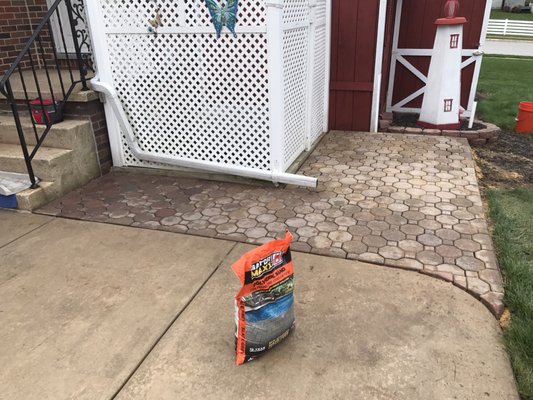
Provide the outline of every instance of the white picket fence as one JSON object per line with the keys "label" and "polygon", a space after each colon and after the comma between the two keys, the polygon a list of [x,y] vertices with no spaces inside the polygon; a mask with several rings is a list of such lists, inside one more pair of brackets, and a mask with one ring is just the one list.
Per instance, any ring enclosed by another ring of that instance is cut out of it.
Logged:
{"label": "white picket fence", "polygon": [[511,20],[507,19],[503,20],[491,19],[489,21],[487,34],[491,35],[516,36],[533,37],[533,21],[527,21]]}

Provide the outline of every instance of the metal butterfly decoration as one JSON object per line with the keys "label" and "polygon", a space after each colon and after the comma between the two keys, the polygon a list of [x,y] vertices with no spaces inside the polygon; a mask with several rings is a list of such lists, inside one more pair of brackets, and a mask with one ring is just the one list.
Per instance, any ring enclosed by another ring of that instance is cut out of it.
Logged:
{"label": "metal butterfly decoration", "polygon": [[222,7],[216,0],[205,0],[205,2],[210,14],[212,22],[215,28],[217,34],[217,38],[220,38],[223,27],[225,26],[232,32],[234,37],[238,37],[236,36],[235,29],[237,14],[238,4],[238,0],[226,0],[226,4]]}
{"label": "metal butterfly decoration", "polygon": [[150,25],[148,28],[148,32],[157,34],[157,29],[162,25],[161,20],[160,7],[159,9],[159,6],[155,12],[155,18],[147,20]]}

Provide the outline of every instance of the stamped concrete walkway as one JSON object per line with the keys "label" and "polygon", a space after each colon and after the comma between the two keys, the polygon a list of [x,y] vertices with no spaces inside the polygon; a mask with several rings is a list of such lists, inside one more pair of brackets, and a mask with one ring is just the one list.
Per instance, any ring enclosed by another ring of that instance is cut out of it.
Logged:
{"label": "stamped concrete walkway", "polygon": [[241,367],[234,366],[234,299],[239,285],[229,266],[253,246],[250,245],[180,234],[0,211],[0,400],[222,399],[260,399],[471,400],[490,399],[519,400],[498,323],[480,302],[448,283],[411,272],[365,264],[361,262],[294,252],[296,330],[288,339],[260,359]]}
{"label": "stamped concrete walkway", "polygon": [[501,278],[485,219],[469,145],[465,139],[431,136],[334,132],[327,135],[301,168],[299,173],[320,178],[318,190],[291,187],[277,188],[138,174],[112,173],[50,204],[39,211],[45,214],[221,238],[250,243],[262,243],[270,240],[288,228],[295,234],[294,250],[364,261],[415,270],[449,281],[479,298],[498,316],[503,310]]}

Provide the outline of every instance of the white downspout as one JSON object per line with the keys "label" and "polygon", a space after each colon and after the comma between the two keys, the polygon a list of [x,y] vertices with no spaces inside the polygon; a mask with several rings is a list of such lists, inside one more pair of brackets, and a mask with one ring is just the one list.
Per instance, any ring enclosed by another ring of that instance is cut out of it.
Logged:
{"label": "white downspout", "polygon": [[117,93],[113,87],[107,83],[101,82],[97,74],[91,81],[92,88],[96,91],[104,93],[119,123],[121,129],[125,136],[125,140],[134,156],[142,160],[168,164],[171,165],[242,176],[250,178],[270,181],[309,187],[316,188],[318,182],[316,178],[293,174],[286,173],[274,170],[272,171],[260,170],[239,166],[235,166],[212,162],[196,160],[176,156],[160,155],[152,154],[142,150],[138,144],[133,131],[118,97]]}

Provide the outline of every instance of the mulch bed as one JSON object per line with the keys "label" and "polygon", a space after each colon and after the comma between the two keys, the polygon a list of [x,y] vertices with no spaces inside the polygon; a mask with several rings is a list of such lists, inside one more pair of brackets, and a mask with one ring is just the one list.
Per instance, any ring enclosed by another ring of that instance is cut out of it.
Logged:
{"label": "mulch bed", "polygon": [[519,134],[509,131],[502,131],[497,142],[490,144],[477,147],[473,149],[475,158],[478,166],[478,176],[481,186],[488,188],[504,188],[527,187],[533,187],[533,134]]}

